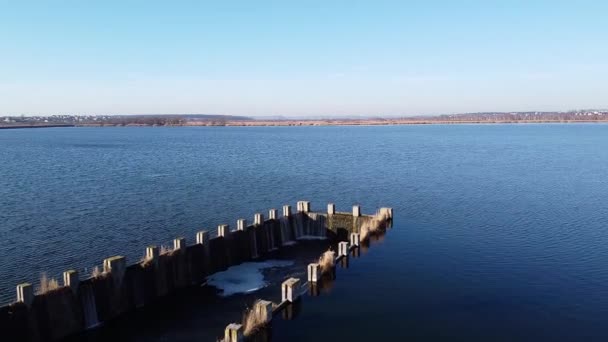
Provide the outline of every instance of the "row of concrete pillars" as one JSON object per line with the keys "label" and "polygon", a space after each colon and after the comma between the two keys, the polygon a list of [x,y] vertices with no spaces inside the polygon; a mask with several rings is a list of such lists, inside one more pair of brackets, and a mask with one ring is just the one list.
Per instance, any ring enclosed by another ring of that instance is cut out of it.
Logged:
{"label": "row of concrete pillars", "polygon": [[[281,287],[282,301],[275,309],[278,310],[290,303],[296,302],[299,298],[301,294],[300,285],[300,279],[296,278],[289,278],[282,283]],[[343,241],[338,243],[338,255],[335,262],[348,257],[350,251],[360,247],[360,237],[359,233],[351,233],[350,237],[350,241]],[[225,327],[224,336],[224,342],[240,342],[244,340],[244,328],[242,324],[232,323]],[[253,310],[263,318],[264,324],[268,324],[272,319],[273,306],[271,301],[260,300],[255,303]],[[313,285],[321,281],[321,269],[319,263],[312,263],[307,266],[308,283]]]}

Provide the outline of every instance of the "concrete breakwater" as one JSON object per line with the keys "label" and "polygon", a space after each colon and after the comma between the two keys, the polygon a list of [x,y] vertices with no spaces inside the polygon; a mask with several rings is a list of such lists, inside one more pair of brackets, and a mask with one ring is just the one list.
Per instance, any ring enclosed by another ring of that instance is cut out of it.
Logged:
{"label": "concrete breakwater", "polygon": [[[229,224],[218,225],[216,237],[211,238],[209,230],[197,232],[195,243],[188,245],[186,238],[175,238],[172,250],[152,246],[146,247],[144,259],[129,266],[123,256],[114,256],[104,260],[102,270],[85,279],[80,279],[78,272],[71,270],[64,272],[62,286],[54,286],[36,293],[32,284],[26,283],[17,285],[17,299],[15,303],[0,308],[0,334],[9,341],[53,341],[81,332],[151,303],[182,288],[199,285],[210,275],[246,261],[271,257],[279,248],[287,248],[302,239],[328,238],[343,241],[348,240],[351,233],[358,233],[378,219],[379,215],[362,215],[360,206],[355,205],[350,213],[336,212],[334,204],[328,204],[326,212],[313,212],[309,201],[299,201],[294,213],[289,205],[283,206],[281,217],[277,209],[269,210],[267,220],[262,213],[255,214],[252,225],[244,219],[237,220],[236,230],[231,230]],[[382,217],[392,218],[392,210],[388,208],[381,208]]]}

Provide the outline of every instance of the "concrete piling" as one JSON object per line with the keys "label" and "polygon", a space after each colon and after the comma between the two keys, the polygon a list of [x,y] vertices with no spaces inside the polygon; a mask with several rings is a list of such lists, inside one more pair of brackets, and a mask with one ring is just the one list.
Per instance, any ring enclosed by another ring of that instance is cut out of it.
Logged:
{"label": "concrete piling", "polygon": [[272,302],[264,300],[258,300],[255,305],[254,309],[257,315],[257,317],[261,317],[263,322],[265,323],[269,323],[272,319],[273,311],[273,307]]}
{"label": "concrete piling", "polygon": [[269,219],[274,220],[276,220],[278,217],[278,210],[276,209],[270,209],[269,212]]}
{"label": "concrete piling", "polygon": [[182,237],[178,237],[180,238],[175,238],[173,241],[173,249],[176,250],[181,250],[186,248],[186,239]]}
{"label": "concrete piling", "polygon": [[[267,222],[261,213],[255,214],[253,226],[244,219],[237,220],[236,231],[231,232],[228,224],[218,226],[218,238],[211,239],[209,230],[196,232],[196,245],[187,246],[184,238],[173,239],[173,247],[178,253],[161,256],[159,246],[148,246],[145,251],[145,259],[135,265],[127,267],[124,256],[114,256],[103,260],[103,275],[80,281],[78,271],[70,270],[63,272],[63,286],[71,288],[35,295],[32,284],[24,283],[17,286],[17,302],[24,303],[19,310],[36,313],[36,318],[52,317],[53,323],[42,326],[29,326],[25,318],[10,316],[10,309],[0,308],[0,328],[19,318],[24,333],[29,335],[28,328],[34,335],[60,337],[78,333],[84,328],[115,319],[135,307],[142,307],[152,302],[159,296],[163,296],[185,287],[203,283],[205,277],[234,265],[260,257],[267,257],[271,250],[292,244],[300,235],[329,236],[333,241],[346,240],[338,244],[337,262],[344,267],[348,267],[349,255],[359,255],[361,250],[365,251],[366,244],[361,244],[360,227],[369,220],[379,220],[381,224],[390,224],[393,213],[392,208],[381,207],[375,215],[363,215],[359,205],[354,205],[352,213],[337,212],[335,204],[327,203],[327,212],[311,212],[310,201],[297,201],[298,215],[294,215],[290,205],[282,206],[283,217],[279,220],[277,209],[269,209]],[[296,278],[289,278],[281,284],[282,303],[276,307],[269,301],[258,301],[253,310],[267,322],[280,310],[286,318],[293,318],[300,309],[301,280]],[[307,266],[308,287],[311,295],[319,295],[321,287],[331,283],[322,279],[319,263],[312,263]],[[232,324],[225,328],[226,341],[241,341],[245,338],[242,324]],[[61,308],[51,308],[48,303],[61,303]],[[334,278],[336,269],[332,269]]]}
{"label": "concrete piling", "polygon": [[225,224],[221,224],[223,225],[218,225],[218,237],[228,237],[230,233],[229,229],[229,225]]}
{"label": "concrete piling", "polygon": [[115,283],[120,283],[124,275],[126,268],[126,258],[123,256],[114,256],[109,258],[104,259],[103,264],[104,273],[111,273]]}
{"label": "concrete piling", "polygon": [[343,241],[338,243],[338,256],[341,257],[347,257],[349,253],[349,242]]}
{"label": "concrete piling", "polygon": [[334,215],[336,211],[335,204],[331,203],[330,202],[327,206],[327,214],[330,215]]}
{"label": "concrete piling", "polygon": [[297,204],[297,211],[307,213],[311,211],[311,206],[309,201],[298,201]]}
{"label": "concrete piling", "polygon": [[358,233],[351,233],[350,238],[350,242],[351,246],[355,247],[359,247],[360,243],[360,234]]}
{"label": "concrete piling", "polygon": [[307,266],[308,273],[308,281],[312,283],[315,283],[319,281],[321,277],[321,273],[320,266],[318,263],[312,263]]}
{"label": "concrete piling", "polygon": [[17,291],[17,302],[21,302],[25,304],[25,305],[29,307],[33,302],[34,298],[34,294],[33,287],[30,283],[24,283],[17,285],[16,289]]}
{"label": "concrete piling", "polygon": [[65,287],[71,288],[75,293],[78,289],[79,285],[79,276],[77,271],[75,270],[68,270],[63,273],[63,283]]}
{"label": "concrete piling", "polygon": [[238,220],[237,221],[237,231],[244,231],[247,226],[247,222],[246,219],[240,219]]}
{"label": "concrete piling", "polygon": [[209,232],[207,231],[198,231],[196,235],[196,240],[197,244],[208,245],[209,241]]}
{"label": "concrete piling", "polygon": [[311,206],[309,201],[303,201],[303,209],[302,211],[306,213],[310,212],[311,210]]}
{"label": "concrete piling", "polygon": [[242,324],[232,323],[225,328],[224,341],[225,342],[240,342],[244,340],[243,328]]}
{"label": "concrete piling", "polygon": [[254,225],[262,225],[264,222],[264,215],[261,213],[256,213],[254,216]]}
{"label": "concrete piling", "polygon": [[300,294],[299,291],[300,280],[297,278],[290,278],[288,279],[282,283],[282,301],[294,302],[298,299]]}
{"label": "concrete piling", "polygon": [[360,217],[361,215],[361,206],[359,205],[353,205],[352,212],[353,216],[356,217]]}

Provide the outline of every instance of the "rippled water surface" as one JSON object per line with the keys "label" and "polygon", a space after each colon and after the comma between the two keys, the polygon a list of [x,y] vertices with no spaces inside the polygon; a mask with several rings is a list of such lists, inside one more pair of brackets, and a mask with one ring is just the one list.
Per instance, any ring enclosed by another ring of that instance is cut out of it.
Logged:
{"label": "rippled water surface", "polygon": [[310,200],[314,209],[324,209],[327,202],[336,202],[339,210],[348,210],[351,204],[361,202],[365,213],[384,205],[394,207],[396,223],[383,242],[340,272],[331,294],[306,300],[298,320],[277,322],[272,328],[276,340],[296,340],[383,337],[470,340],[607,340],[608,329],[604,323],[608,310],[608,125],[570,125],[484,125],[361,127],[175,128],[65,128],[0,131],[0,302],[13,300],[15,283],[37,280],[42,271],[56,277],[70,267],[85,272],[109,256],[121,253],[134,262],[143,255],[146,244],[169,244],[172,238],[184,234],[192,243],[196,231],[226,222],[234,224],[237,219],[302,199]]}

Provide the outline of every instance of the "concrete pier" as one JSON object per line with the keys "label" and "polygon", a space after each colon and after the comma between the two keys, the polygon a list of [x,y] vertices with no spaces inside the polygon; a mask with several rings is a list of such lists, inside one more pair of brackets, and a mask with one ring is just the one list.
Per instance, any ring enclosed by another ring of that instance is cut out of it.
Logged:
{"label": "concrete pier", "polygon": [[361,215],[361,206],[359,205],[354,205],[352,209],[352,215],[355,217],[360,217]]}
{"label": "concrete pier", "polygon": [[225,328],[224,341],[225,342],[240,342],[244,340],[243,329],[243,328],[242,324],[232,323]]}
{"label": "concrete pier", "polygon": [[282,283],[282,301],[295,302],[299,298],[300,294],[299,287],[301,281],[297,278],[290,278]]}
{"label": "concrete pier", "polygon": [[[128,267],[123,256],[115,256],[103,260],[103,273],[98,273],[87,279],[79,279],[78,271],[70,270],[63,273],[63,287],[45,293],[35,294],[32,284],[26,283],[17,286],[17,304],[0,307],[0,328],[11,327],[11,332],[2,336],[9,341],[18,341],[23,336],[36,336],[30,342],[53,341],[76,335],[84,330],[115,319],[126,313],[158,301],[159,297],[170,295],[188,287],[201,285],[209,275],[257,258],[268,258],[272,250],[288,248],[301,237],[330,238],[332,242],[340,241],[338,253],[341,265],[347,266],[349,252],[359,253],[361,227],[374,223],[386,226],[393,214],[391,208],[382,208],[374,215],[362,215],[360,205],[353,206],[353,213],[337,212],[334,203],[327,204],[327,212],[312,212],[310,201],[298,201],[298,214],[292,213],[290,204],[282,207],[283,217],[279,218],[277,210],[271,209],[268,213],[269,220],[264,220],[264,215],[260,213],[255,215],[253,224],[247,226],[247,219],[237,220],[236,230],[231,232],[227,224],[218,226],[218,237],[211,238],[210,232],[206,230],[196,232],[196,243],[188,246],[185,238],[173,239],[173,251],[161,255],[159,246],[153,245],[146,248],[144,259]],[[296,315],[300,307],[298,299],[302,291],[300,279],[290,278],[281,284],[282,302],[276,309],[270,302],[263,301],[254,308],[264,317],[269,318],[268,312],[284,307],[283,314],[290,318]],[[307,266],[307,277],[313,293],[318,293],[321,283],[321,268],[316,262]],[[228,337],[238,340],[244,338],[241,325],[234,325],[229,331]]]}
{"label": "concrete pier", "polygon": [[331,203],[330,202],[327,206],[327,214],[330,215],[334,215],[336,212],[335,204]]}
{"label": "concrete pier", "polygon": [[349,251],[349,242],[343,241],[344,242],[339,242],[338,247],[338,257],[348,257]]}
{"label": "concrete pier", "polygon": [[218,237],[228,237],[230,233],[229,226],[230,225],[224,224],[218,226]]}
{"label": "concrete pier", "polygon": [[308,277],[308,281],[312,283],[315,283],[319,281],[321,277],[321,272],[320,265],[317,263],[312,263],[308,265],[307,269]]}
{"label": "concrete pier", "polygon": [[18,285],[17,286],[17,302],[19,302],[23,303],[27,306],[30,307],[34,299],[34,293],[33,286],[29,283],[23,283]]}

